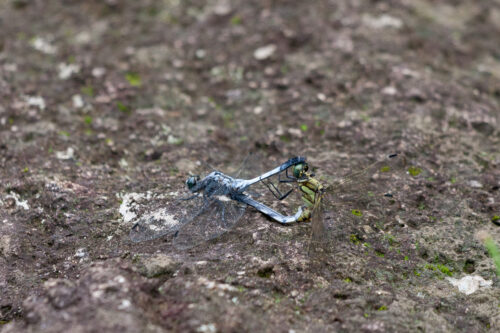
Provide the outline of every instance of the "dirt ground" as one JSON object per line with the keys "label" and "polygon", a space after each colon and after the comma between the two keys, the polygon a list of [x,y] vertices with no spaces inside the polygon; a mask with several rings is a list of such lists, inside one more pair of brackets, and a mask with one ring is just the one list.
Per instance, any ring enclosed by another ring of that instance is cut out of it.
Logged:
{"label": "dirt ground", "polygon": [[[476,233],[484,231],[500,244],[500,227],[491,222],[500,211],[500,1],[262,0],[258,1],[122,0],[53,1],[0,0],[0,332],[6,332],[418,332],[500,332],[500,281],[492,261]],[[338,218],[332,205],[327,212],[331,230],[328,254],[314,261],[308,253],[311,225],[306,223],[283,227],[249,208],[237,227],[216,239],[186,251],[175,249],[169,236],[145,243],[132,243],[128,236],[135,215],[132,206],[181,189],[188,174],[195,171],[202,159],[224,171],[234,170],[250,149],[261,152],[265,166],[274,166],[292,156],[307,156],[319,176],[341,177],[391,151],[404,152],[417,170],[425,170],[425,176],[411,181],[400,177],[393,183],[405,194],[389,209],[384,220],[374,221],[366,215],[356,220]],[[492,284],[466,296],[447,279],[458,279],[476,274]]]}

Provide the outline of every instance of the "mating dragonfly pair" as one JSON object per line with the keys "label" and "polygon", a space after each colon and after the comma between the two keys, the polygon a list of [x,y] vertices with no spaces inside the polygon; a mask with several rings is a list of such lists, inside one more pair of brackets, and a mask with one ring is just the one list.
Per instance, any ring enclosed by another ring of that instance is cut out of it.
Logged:
{"label": "mating dragonfly pair", "polygon": [[[171,233],[174,237],[174,245],[178,248],[187,249],[197,245],[204,241],[212,239],[233,228],[243,215],[247,206],[251,206],[265,215],[281,224],[287,224],[312,220],[312,243],[323,243],[328,236],[326,222],[323,214],[325,205],[332,208],[339,219],[344,220],[364,215],[361,207],[380,206],[381,198],[392,198],[393,194],[389,187],[397,170],[402,170],[406,164],[403,156],[394,153],[359,171],[338,180],[325,180],[320,182],[311,171],[305,157],[294,157],[275,168],[254,178],[247,176],[254,169],[242,167],[233,177],[214,170],[203,178],[197,175],[188,177],[186,186],[191,195],[184,198],[172,200],[158,210],[145,214],[136,221],[130,232],[130,237],[133,243],[155,239]],[[293,190],[298,188],[303,204],[292,214],[282,214],[256,199],[264,196],[255,189],[259,184],[280,201],[288,197]],[[376,186],[382,179],[387,183]],[[288,186],[286,192],[279,188],[284,186]]]}

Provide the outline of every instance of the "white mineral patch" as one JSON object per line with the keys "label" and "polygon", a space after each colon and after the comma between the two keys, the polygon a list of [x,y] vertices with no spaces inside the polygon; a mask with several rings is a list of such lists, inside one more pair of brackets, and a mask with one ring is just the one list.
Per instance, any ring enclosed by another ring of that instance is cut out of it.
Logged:
{"label": "white mineral patch", "polygon": [[207,324],[204,324],[197,328],[197,332],[204,333],[214,333],[217,331],[216,328],[215,324],[211,323]]}
{"label": "white mineral patch", "polygon": [[165,209],[161,209],[156,211],[149,214],[143,216],[141,219],[149,221],[161,221],[161,228],[159,224],[149,224],[148,226],[150,230],[154,231],[158,231],[167,227],[167,229],[173,227],[179,223],[179,222],[175,217],[175,216],[167,213]]}
{"label": "white mineral patch", "polygon": [[479,181],[475,180],[470,180],[468,183],[470,187],[477,188],[482,188],[483,186]]}
{"label": "white mineral patch", "polygon": [[78,109],[83,107],[84,105],[84,101],[81,95],[77,94],[72,96],[72,101],[74,108]]}
{"label": "white mineral patch", "polygon": [[43,53],[48,54],[54,54],[57,52],[57,48],[48,41],[45,39],[40,37],[36,37],[32,40],[31,44],[33,48]]}
{"label": "white mineral patch", "polygon": [[468,275],[460,279],[457,279],[449,277],[445,278],[454,286],[458,288],[459,291],[467,295],[469,295],[475,292],[480,288],[489,288],[492,284],[492,280],[484,280],[481,276],[475,275]]}
{"label": "white mineral patch", "polygon": [[66,151],[57,151],[56,154],[56,158],[63,160],[68,160],[74,158],[74,150],[72,147],[68,147]]}
{"label": "white mineral patch", "polygon": [[60,63],[58,66],[59,73],[58,75],[61,80],[65,80],[69,79],[72,75],[78,73],[80,70],[80,66],[76,64],[72,64]]}
{"label": "white mineral patch", "polygon": [[118,307],[118,309],[122,310],[127,309],[131,307],[131,303],[130,300],[124,299]]}
{"label": "white mineral patch", "polygon": [[301,138],[303,134],[301,130],[296,128],[289,128],[288,131],[289,134],[296,137]]}
{"label": "white mineral patch", "polygon": [[253,55],[255,59],[260,60],[264,60],[272,56],[276,50],[277,49],[276,45],[272,44],[270,44],[259,48],[254,51]]}
{"label": "white mineral patch", "polygon": [[403,23],[401,19],[388,15],[382,15],[378,17],[374,17],[370,15],[364,15],[363,18],[363,23],[368,26],[375,29],[392,28],[398,29],[402,27]]}
{"label": "white mineral patch", "polygon": [[398,91],[397,90],[395,87],[391,86],[388,86],[382,89],[382,94],[391,96],[396,95]]}
{"label": "white mineral patch", "polygon": [[82,258],[86,256],[87,256],[87,250],[84,248],[80,248],[78,249],[77,249],[75,253],[75,257]]}
{"label": "white mineral patch", "polygon": [[206,279],[205,277],[201,277],[199,278],[198,279],[198,283],[204,286],[208,289],[218,289],[222,291],[237,291],[237,288],[231,285],[223,283],[218,283],[214,281]]}
{"label": "white mineral patch", "polygon": [[23,202],[20,198],[19,194],[18,194],[14,192],[10,192],[10,194],[5,197],[8,198],[13,198],[16,204],[16,206],[18,206],[24,209],[25,210],[29,210],[30,208],[28,203],[25,199]]}
{"label": "white mineral patch", "polygon": [[226,0],[220,0],[216,2],[216,3],[213,10],[216,15],[223,16],[228,15],[231,11],[230,1]]}
{"label": "white mineral patch", "polygon": [[33,106],[37,107],[41,110],[44,110],[46,106],[45,100],[40,96],[25,96],[24,98],[26,102],[29,106]]}
{"label": "white mineral patch", "polygon": [[119,213],[122,215],[124,222],[128,223],[134,220],[137,216],[134,211],[137,207],[139,202],[143,200],[149,200],[152,196],[151,192],[147,191],[149,192],[143,193],[128,193],[120,195],[122,202],[119,209]]}
{"label": "white mineral patch", "polygon": [[263,107],[259,106],[255,107],[253,110],[254,114],[258,115],[262,113],[263,111]]}
{"label": "white mineral patch", "polygon": [[92,75],[97,78],[99,78],[103,76],[106,72],[106,69],[102,67],[97,67],[92,69]]}
{"label": "white mineral patch", "polygon": [[119,161],[119,165],[122,169],[126,169],[129,166],[127,161],[123,158],[122,157]]}
{"label": "white mineral patch", "polygon": [[18,69],[17,64],[13,63],[7,63],[6,65],[5,63],[3,67],[5,71],[10,72],[17,72]]}

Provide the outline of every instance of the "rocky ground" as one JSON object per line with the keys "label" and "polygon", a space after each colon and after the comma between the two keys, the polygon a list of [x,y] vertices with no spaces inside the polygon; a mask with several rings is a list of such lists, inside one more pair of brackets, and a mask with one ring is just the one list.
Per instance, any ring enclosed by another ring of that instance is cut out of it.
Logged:
{"label": "rocky ground", "polygon": [[[356,332],[451,331],[476,332],[500,330],[500,281],[493,263],[477,233],[483,230],[499,244],[500,228],[492,222],[500,213],[500,0],[487,1],[376,1],[360,0],[160,1],[70,0],[54,1],[0,0],[0,332],[154,332],[177,331]],[[328,204],[324,222],[330,226],[328,251],[316,261],[308,253],[311,225],[305,222],[284,228],[249,208],[236,229],[190,250],[176,250],[169,235],[151,242],[133,244],[127,236],[137,214],[133,205],[147,206],[159,197],[180,190],[187,175],[206,161],[225,171],[234,170],[250,149],[264,155],[263,164],[272,166],[298,154],[307,156],[319,175],[341,176],[358,169],[389,151],[403,151],[419,177],[393,179],[402,194],[390,207],[380,209],[386,218],[376,221],[367,214],[356,219],[339,219],[334,206]],[[482,277],[488,284],[467,295],[450,283],[470,275]]]}

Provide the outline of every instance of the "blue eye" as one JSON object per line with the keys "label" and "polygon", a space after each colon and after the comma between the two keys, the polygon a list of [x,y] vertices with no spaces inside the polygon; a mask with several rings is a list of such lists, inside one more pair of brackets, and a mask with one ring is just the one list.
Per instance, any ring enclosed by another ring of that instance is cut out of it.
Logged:
{"label": "blue eye", "polygon": [[189,189],[190,189],[194,187],[196,185],[198,180],[199,180],[199,176],[191,176],[187,179],[186,184]]}

